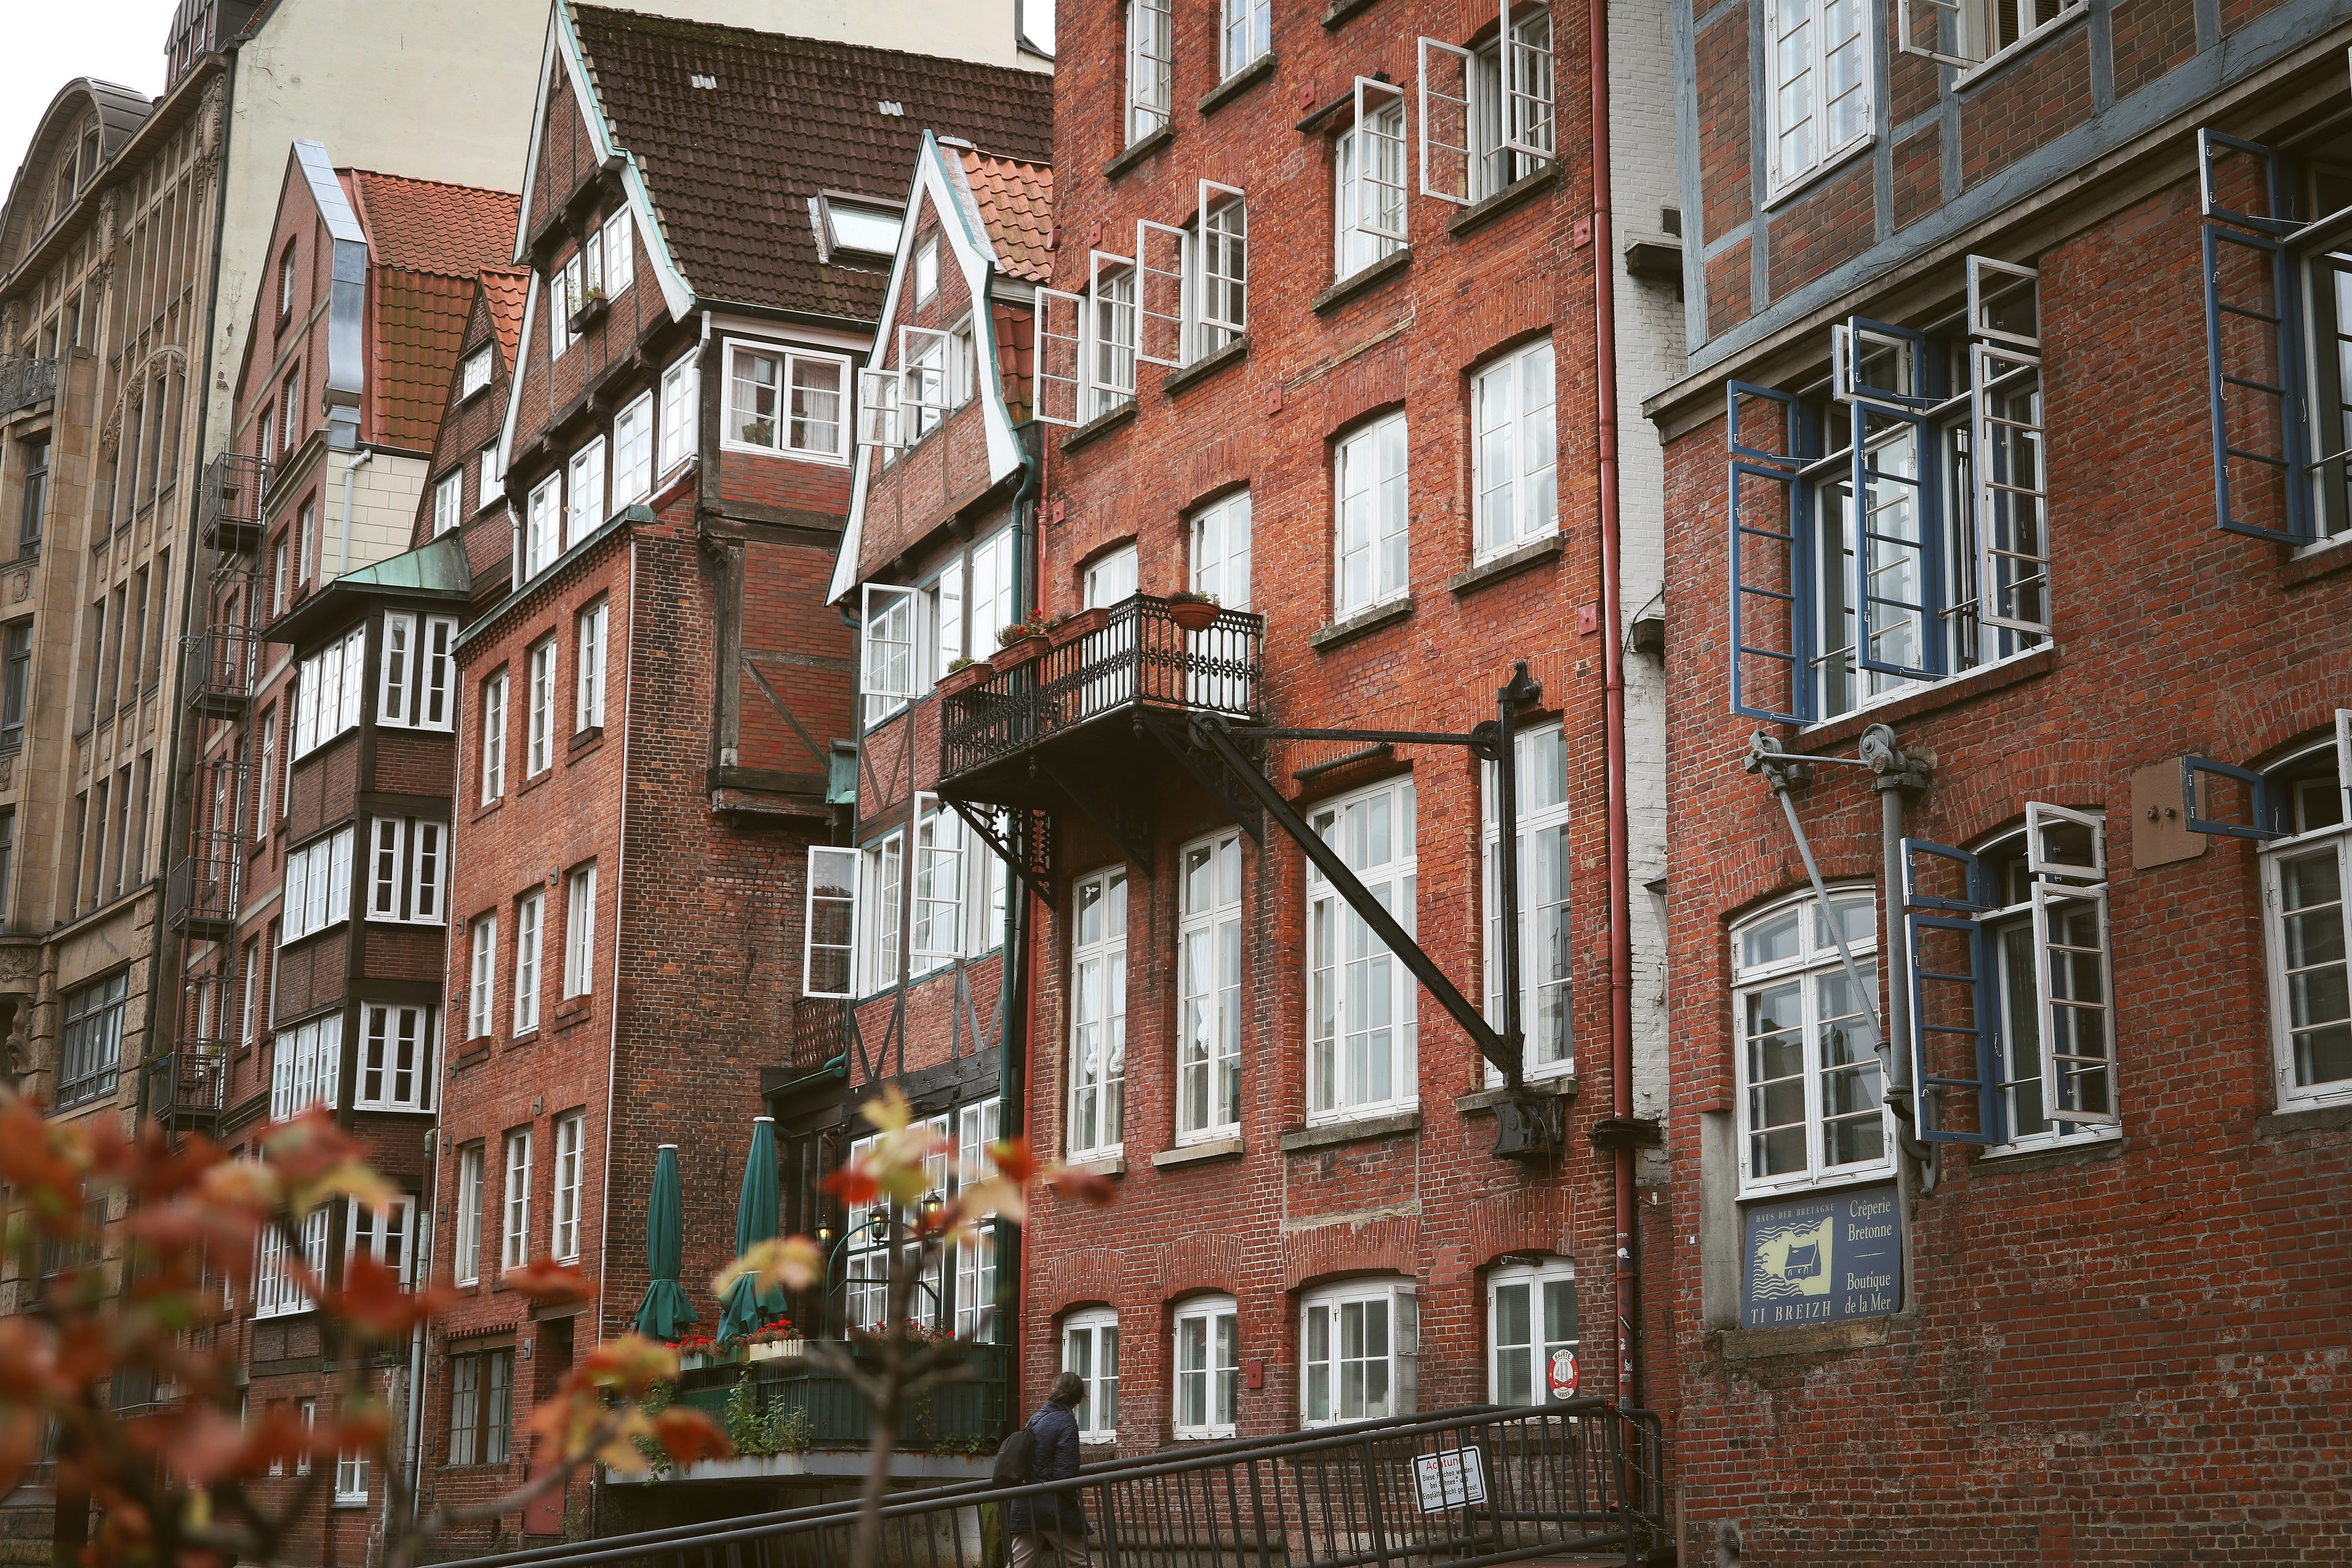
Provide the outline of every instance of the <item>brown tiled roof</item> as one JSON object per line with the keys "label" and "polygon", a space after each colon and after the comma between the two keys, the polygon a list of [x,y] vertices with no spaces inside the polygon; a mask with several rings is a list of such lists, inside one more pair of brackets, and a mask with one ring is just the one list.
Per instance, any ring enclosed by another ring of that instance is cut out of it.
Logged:
{"label": "brown tiled roof", "polygon": [[1051,282],[1053,222],[1051,167],[961,147],[958,149],[969,187],[1006,277],[1040,284]]}
{"label": "brown tiled roof", "polygon": [[[640,159],[670,251],[695,292],[707,300],[763,305],[866,321],[877,319],[887,279],[881,272],[820,263],[808,210],[809,199],[823,189],[902,202],[924,129],[1003,150],[1012,157],[1044,163],[1051,155],[1052,79],[1043,73],[661,17],[573,3],[571,7],[594,91],[616,142]],[[716,79],[716,89],[695,88],[695,76]]]}
{"label": "brown tiled roof", "polygon": [[427,452],[433,447],[469,316],[474,289],[473,279],[433,272],[379,268],[376,271],[376,302],[373,363],[370,369],[376,415],[373,440]]}
{"label": "brown tiled roof", "polygon": [[352,170],[354,205],[369,242],[371,258],[374,265],[470,278],[485,267],[511,263],[520,197],[512,193]]}
{"label": "brown tiled roof", "polygon": [[503,367],[510,373],[515,363],[530,277],[527,270],[485,268],[480,274],[481,288],[488,304],[492,328],[501,353]]}

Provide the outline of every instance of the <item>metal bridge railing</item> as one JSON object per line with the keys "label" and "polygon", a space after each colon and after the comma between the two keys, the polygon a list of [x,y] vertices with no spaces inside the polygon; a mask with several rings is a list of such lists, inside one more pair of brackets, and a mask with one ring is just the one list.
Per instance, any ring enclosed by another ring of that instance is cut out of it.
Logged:
{"label": "metal bridge railing", "polygon": [[[885,1568],[983,1568],[998,1561],[1004,1502],[1076,1494],[1092,1528],[1089,1546],[1105,1568],[1466,1568],[1572,1553],[1619,1553],[1631,1564],[1666,1539],[1655,1418],[1593,1399],[1518,1410],[1475,1407],[1118,1459],[1085,1467],[1076,1479],[997,1489],[982,1480],[895,1494],[883,1510]],[[466,1560],[466,1568],[588,1568],[604,1563],[648,1568],[845,1568],[852,1555],[857,1505],[846,1501]]]}

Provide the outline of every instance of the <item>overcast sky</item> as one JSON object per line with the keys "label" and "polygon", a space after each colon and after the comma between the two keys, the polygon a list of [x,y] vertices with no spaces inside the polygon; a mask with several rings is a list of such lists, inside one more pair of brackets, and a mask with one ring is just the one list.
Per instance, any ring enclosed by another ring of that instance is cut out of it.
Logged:
{"label": "overcast sky", "polygon": [[175,6],[173,0],[75,0],[69,5],[39,4],[35,0],[0,0],[0,11],[6,14],[9,46],[0,56],[0,176],[12,184],[38,122],[60,87],[71,78],[89,76],[118,82],[152,97],[161,92],[164,75],[164,41]]}

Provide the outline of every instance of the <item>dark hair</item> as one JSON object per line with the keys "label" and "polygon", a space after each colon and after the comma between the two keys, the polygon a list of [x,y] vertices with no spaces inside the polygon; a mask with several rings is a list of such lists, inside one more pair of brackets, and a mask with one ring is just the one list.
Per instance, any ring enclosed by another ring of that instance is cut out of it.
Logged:
{"label": "dark hair", "polygon": [[1068,1407],[1075,1407],[1086,1399],[1087,1388],[1083,1379],[1073,1372],[1066,1371],[1058,1374],[1051,1387],[1048,1397],[1051,1402]]}

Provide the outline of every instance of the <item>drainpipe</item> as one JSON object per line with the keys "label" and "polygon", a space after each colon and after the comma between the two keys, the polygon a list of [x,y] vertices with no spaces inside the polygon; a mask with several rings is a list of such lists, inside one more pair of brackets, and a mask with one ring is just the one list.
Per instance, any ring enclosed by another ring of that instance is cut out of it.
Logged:
{"label": "drainpipe", "polygon": [[[1592,206],[1591,228],[1594,272],[1594,352],[1604,688],[1604,750],[1607,782],[1607,835],[1612,1116],[1621,1126],[1633,1119],[1632,974],[1629,821],[1619,481],[1619,426],[1614,310],[1614,257],[1612,205],[1607,0],[1588,0]],[[1635,1234],[1634,1149],[1622,1140],[1614,1151],[1616,1363],[1613,1396],[1621,1405],[1639,1398],[1634,1348],[1638,1319]]]}
{"label": "drainpipe", "polygon": [[[1007,909],[1000,986],[1003,1011],[1000,1027],[1000,1136],[1007,1140],[1025,1136],[1031,1084],[1029,1037],[1034,995],[1031,934],[1036,927],[1027,884],[1008,868]],[[1035,571],[1029,606],[1021,605],[1016,580],[1016,616],[1036,609],[1043,592],[1043,517],[1047,429],[1034,422],[1034,387],[1031,426],[1039,436],[1034,458],[1025,440],[1018,445],[1024,472],[1012,501],[1015,531],[1026,527],[1034,537]],[[1013,1311],[999,1313],[1000,1332],[1007,1346],[1007,1415],[1016,1415],[1026,1407],[1023,1386],[1023,1237],[1016,1226],[999,1241],[999,1277],[1013,1281]],[[992,294],[993,272],[982,298]]]}
{"label": "drainpipe", "polygon": [[351,553],[353,498],[353,478],[358,469],[370,462],[374,455],[373,447],[362,447],[347,464],[342,481],[342,512],[338,577],[348,574]]}

